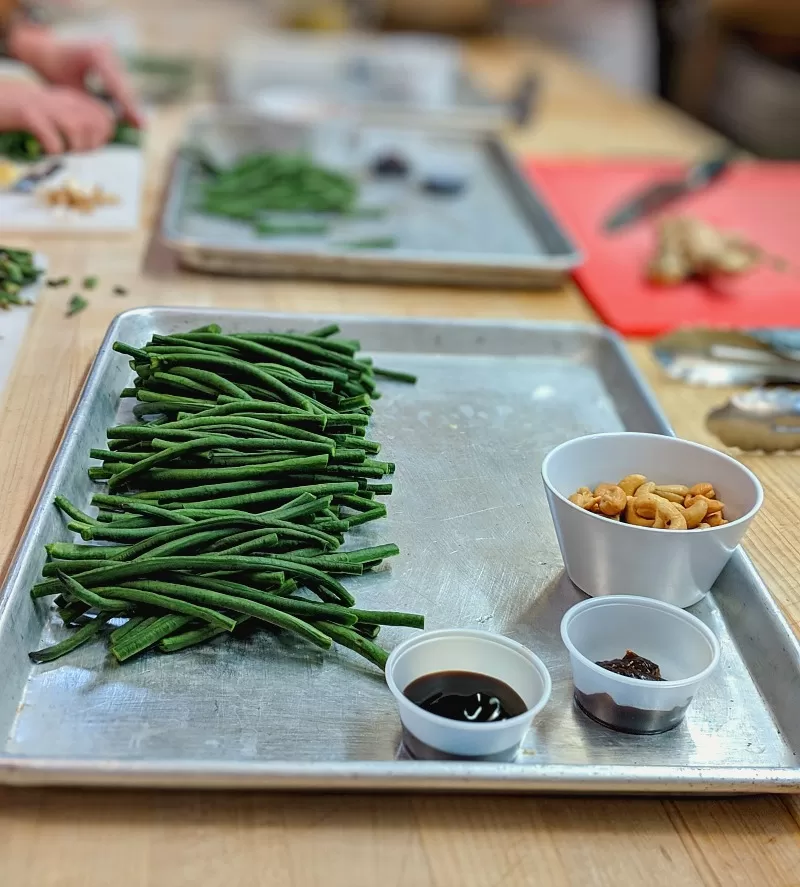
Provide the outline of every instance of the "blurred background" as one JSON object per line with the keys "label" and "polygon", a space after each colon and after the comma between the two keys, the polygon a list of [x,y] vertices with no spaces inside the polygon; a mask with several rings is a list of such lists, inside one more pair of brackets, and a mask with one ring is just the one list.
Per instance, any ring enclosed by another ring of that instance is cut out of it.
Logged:
{"label": "blurred background", "polygon": [[[190,53],[195,45],[209,46],[209,28],[221,49],[226,40],[239,35],[244,21],[254,29],[285,28],[310,31],[408,31],[460,35],[500,34],[538,38],[571,54],[585,66],[623,90],[654,94],[718,129],[747,149],[770,158],[800,157],[800,0],[432,0],[172,0],[137,0],[137,18],[149,24],[148,44],[166,51]],[[71,33],[101,28],[125,51],[134,40],[125,27],[125,2],[112,0],[47,0],[41,5],[50,20]],[[220,7],[236,7],[235,34],[220,33],[218,18],[212,13]]]}

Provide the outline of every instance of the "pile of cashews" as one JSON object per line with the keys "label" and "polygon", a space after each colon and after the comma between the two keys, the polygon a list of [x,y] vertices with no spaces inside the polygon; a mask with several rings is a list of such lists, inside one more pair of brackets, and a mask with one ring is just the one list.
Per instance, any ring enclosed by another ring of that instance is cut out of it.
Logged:
{"label": "pile of cashews", "polygon": [[618,484],[600,483],[592,490],[587,487],[582,487],[569,497],[570,501],[582,508],[607,518],[638,526],[672,530],[703,529],[720,526],[728,522],[724,517],[724,504],[717,499],[713,485],[709,483],[698,483],[690,487],[680,484],[660,485],[641,474],[631,474],[622,479]]}

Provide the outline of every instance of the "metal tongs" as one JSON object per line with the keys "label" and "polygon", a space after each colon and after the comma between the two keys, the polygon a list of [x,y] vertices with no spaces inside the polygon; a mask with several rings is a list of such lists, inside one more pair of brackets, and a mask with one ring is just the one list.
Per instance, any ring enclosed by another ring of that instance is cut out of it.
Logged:
{"label": "metal tongs", "polygon": [[800,330],[763,330],[744,332],[721,330],[691,329],[674,332],[658,339],[653,346],[654,355],[670,378],[705,387],[760,385],[800,385]]}
{"label": "metal tongs", "polygon": [[[800,329],[775,329],[746,332],[694,329],[669,334],[656,341],[653,352],[669,377],[693,384],[707,386],[765,385],[800,386]],[[758,387],[733,396],[726,404],[712,410],[707,417],[707,426],[725,445],[746,450],[776,451],[800,449],[800,392],[786,387],[771,388]]]}
{"label": "metal tongs", "polygon": [[800,393],[786,388],[771,389],[757,388],[734,396],[724,405],[714,409],[707,416],[707,428],[728,446],[748,450],[762,450],[766,452],[795,450],[800,448]]}

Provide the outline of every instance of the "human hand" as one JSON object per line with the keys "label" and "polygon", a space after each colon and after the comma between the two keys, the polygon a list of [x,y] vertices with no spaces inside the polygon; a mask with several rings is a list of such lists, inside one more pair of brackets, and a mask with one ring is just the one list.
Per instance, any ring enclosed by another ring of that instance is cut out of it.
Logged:
{"label": "human hand", "polygon": [[0,131],[22,130],[31,133],[38,138],[47,153],[60,153],[65,150],[84,151],[102,146],[110,140],[114,126],[113,112],[101,102],[80,91],[64,87],[56,87],[12,81],[0,85]]}
{"label": "human hand", "polygon": [[93,41],[68,42],[59,40],[48,30],[22,22],[13,29],[8,41],[10,53],[16,58],[31,67],[44,78],[54,85],[69,87],[74,90],[85,90],[87,77],[91,74],[99,77],[105,90],[118,102],[125,118],[135,126],[142,126],[143,120],[135,98],[128,84],[121,65],[113,49],[105,43]]}

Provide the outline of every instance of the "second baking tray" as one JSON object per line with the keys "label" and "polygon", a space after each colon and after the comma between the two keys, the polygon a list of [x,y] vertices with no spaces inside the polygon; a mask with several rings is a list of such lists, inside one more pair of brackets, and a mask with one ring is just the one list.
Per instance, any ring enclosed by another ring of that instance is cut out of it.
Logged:
{"label": "second baking tray", "polygon": [[220,104],[233,104],[260,112],[279,111],[288,116],[310,116],[328,113],[345,113],[356,110],[374,120],[401,122],[429,120],[448,128],[498,130],[508,123],[528,120],[536,97],[536,78],[529,76],[522,79],[514,94],[504,101],[492,98],[475,83],[466,70],[459,41],[439,35],[373,34],[330,35],[280,31],[243,35],[224,48],[219,66]]}
{"label": "second baking tray", "polygon": [[[513,764],[412,761],[404,755],[395,703],[380,673],[345,649],[322,653],[299,641],[260,634],[249,641],[216,643],[170,656],[150,653],[119,667],[100,641],[48,665],[31,665],[27,652],[63,637],[64,629],[45,601],[32,602],[28,593],[44,561],[43,543],[71,538],[52,501],[57,491],[85,508],[95,486],[87,479],[88,448],[102,446],[119,410],[118,392],[131,378],[127,357],[110,350],[115,338],[140,346],[155,332],[174,333],[216,321],[229,331],[309,330],[332,318],[141,308],[116,319],[94,365],[6,583],[0,612],[0,782],[259,788],[628,792],[762,792],[800,789],[800,709],[796,704],[800,662],[797,642],[746,557],[738,551],[706,600],[691,609],[721,638],[721,666],[701,689],[681,726],[666,734],[640,737],[611,732],[586,718],[573,704],[569,660],[558,633],[561,617],[582,596],[566,578],[540,479],[541,460],[551,448],[576,435],[622,429],[668,433],[669,427],[616,339],[599,328],[565,325],[348,318],[341,325],[382,363],[420,374],[416,387],[386,383],[370,433],[398,465],[387,518],[353,531],[347,541],[354,545],[396,541],[403,552],[386,571],[347,580],[362,607],[398,607],[426,614],[428,628],[469,627],[505,633],[540,654],[553,676],[553,694]],[[387,628],[380,635],[387,649],[409,635],[408,630]]]}
{"label": "second baking tray", "polygon": [[[352,118],[300,123],[238,111],[209,111],[193,122],[185,135],[185,145],[200,145],[224,165],[249,152],[272,150],[309,153],[317,163],[344,171],[361,181],[360,206],[387,210],[381,218],[353,218],[335,222],[332,233],[314,236],[259,237],[250,224],[204,214],[197,210],[206,173],[188,153],[180,154],[173,169],[162,226],[163,237],[185,266],[207,272],[260,276],[286,275],[375,281],[454,284],[472,286],[546,287],[555,285],[581,261],[579,253],[540,197],[532,190],[499,140],[491,134],[446,131],[433,127],[381,126]],[[377,179],[366,173],[371,159],[388,150],[406,156],[413,171],[408,179]],[[467,187],[456,196],[434,196],[421,190],[419,177],[434,171],[464,175]],[[344,244],[389,236],[396,241],[390,249],[357,249]]]}

